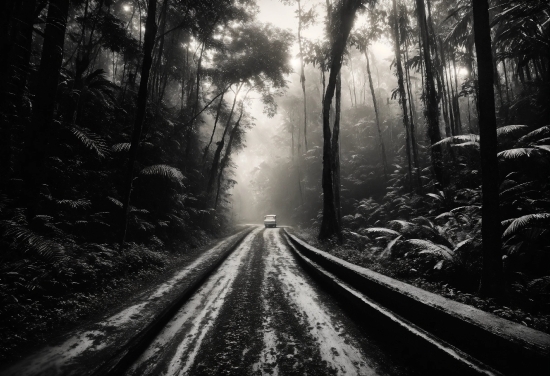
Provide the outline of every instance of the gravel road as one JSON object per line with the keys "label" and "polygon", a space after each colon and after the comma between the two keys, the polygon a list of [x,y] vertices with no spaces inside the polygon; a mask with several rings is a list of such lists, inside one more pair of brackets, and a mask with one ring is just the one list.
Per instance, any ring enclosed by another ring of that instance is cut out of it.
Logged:
{"label": "gravel road", "polygon": [[403,348],[373,339],[381,336],[368,336],[368,325],[351,319],[332,297],[326,294],[298,264],[285,241],[280,228],[270,229],[257,228],[248,235],[241,244],[181,308],[169,323],[127,371],[128,375],[414,375],[421,374],[401,356]]}

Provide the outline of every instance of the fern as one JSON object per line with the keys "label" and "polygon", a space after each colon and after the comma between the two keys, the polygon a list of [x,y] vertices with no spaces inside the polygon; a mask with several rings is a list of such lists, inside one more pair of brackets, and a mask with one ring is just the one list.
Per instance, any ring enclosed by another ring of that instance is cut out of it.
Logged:
{"label": "fern", "polygon": [[431,146],[434,147],[440,145],[447,145],[454,144],[457,142],[465,143],[469,143],[477,145],[479,145],[479,141],[480,139],[479,135],[473,134],[468,134],[464,135],[460,135],[448,137],[444,138],[438,142],[435,143]]}
{"label": "fern", "polygon": [[114,152],[128,152],[130,149],[131,144],[129,143],[119,143],[112,146],[111,149]]}
{"label": "fern", "polygon": [[30,253],[49,262],[55,262],[61,260],[64,256],[64,247],[58,243],[45,238],[26,227],[22,226],[15,222],[7,220],[0,222],[0,226],[3,230],[3,233],[6,238],[11,240],[13,248],[24,253]]}
{"label": "fern", "polygon": [[430,254],[437,255],[443,257],[448,260],[454,260],[454,254],[452,250],[445,246],[438,244],[432,242],[428,240],[418,239],[411,239],[404,241],[411,245],[413,249],[419,252],[419,254]]}
{"label": "fern", "polygon": [[550,126],[547,125],[534,130],[525,135],[518,139],[518,144],[525,144],[536,138],[540,137],[541,136],[546,136],[550,135]]}
{"label": "fern", "polygon": [[508,237],[512,236],[516,234],[520,231],[524,229],[529,227],[546,228],[550,228],[550,213],[539,213],[537,214],[531,214],[522,216],[512,220],[504,221],[502,223],[503,226],[507,224],[508,221],[511,221],[504,232],[502,237]]}
{"label": "fern", "polygon": [[89,200],[83,199],[72,200],[68,199],[63,199],[61,200],[57,200],[56,203],[57,204],[61,206],[68,207],[72,209],[78,209],[83,208],[85,209],[90,207],[91,206],[91,202]]}
{"label": "fern", "polygon": [[508,125],[498,128],[497,129],[497,137],[503,137],[526,129],[529,127],[526,125]]}
{"label": "fern", "polygon": [[104,140],[101,137],[94,133],[79,127],[75,126],[70,129],[70,130],[73,135],[81,142],[81,144],[89,150],[95,153],[99,158],[103,158],[107,156],[109,151]]}
{"label": "fern", "polygon": [[519,158],[526,157],[530,157],[536,149],[532,148],[513,148],[515,149],[510,149],[502,151],[497,154],[498,157],[504,160],[518,159]]}
{"label": "fern", "polygon": [[170,179],[177,182],[181,182],[184,178],[183,174],[176,168],[167,165],[161,164],[153,165],[145,168],[141,170],[140,174],[148,176],[158,176]]}
{"label": "fern", "polygon": [[380,234],[384,236],[400,236],[400,235],[397,231],[385,228],[378,227],[375,227],[371,228],[365,229],[365,233],[370,234]]}

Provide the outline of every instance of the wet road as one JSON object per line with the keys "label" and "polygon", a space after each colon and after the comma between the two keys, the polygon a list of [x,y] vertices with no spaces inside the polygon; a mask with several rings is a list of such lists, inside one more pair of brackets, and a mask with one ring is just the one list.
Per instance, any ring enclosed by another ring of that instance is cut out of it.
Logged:
{"label": "wet road", "polygon": [[386,341],[382,345],[365,333],[365,325],[357,327],[357,320],[351,320],[334,299],[321,289],[300,266],[283,238],[282,229],[268,229],[258,228],[251,232],[240,245],[181,308],[168,324],[127,371],[127,375],[406,375],[415,374],[399,355],[399,351],[392,352]]}

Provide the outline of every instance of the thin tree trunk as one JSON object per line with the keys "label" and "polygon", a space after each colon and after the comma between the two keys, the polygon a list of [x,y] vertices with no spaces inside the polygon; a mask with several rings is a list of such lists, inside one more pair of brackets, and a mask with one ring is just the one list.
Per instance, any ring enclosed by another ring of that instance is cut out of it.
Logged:
{"label": "thin tree trunk", "polygon": [[396,0],[393,0],[393,15],[394,19],[393,26],[394,42],[397,74],[398,78],[398,87],[401,104],[403,115],[403,121],[405,129],[406,141],[406,149],[408,168],[409,191],[413,191],[412,166],[412,160],[410,144],[410,127],[407,103],[407,97],[404,85],[404,77],[401,56],[399,25],[397,8],[397,4]]}
{"label": "thin tree trunk", "polygon": [[501,298],[503,292],[502,269],[501,235],[499,211],[499,169],[497,155],[497,130],[495,109],[493,78],[494,78],[489,15],[488,0],[474,0],[473,5],[473,12],[475,43],[478,65],[480,116],[480,150],[482,177],[482,234],[483,262],[480,292],[483,296]]}
{"label": "thin tree trunk", "polygon": [[[426,20],[424,0],[416,0],[419,24],[420,26],[423,44],[424,63],[426,74],[425,80],[426,88],[426,115],[428,126],[428,134],[431,145],[435,144],[441,140],[439,125],[439,115],[437,99],[437,93],[435,88],[431,57],[430,56],[430,48],[429,37],[426,25]],[[431,147],[431,156],[434,173],[437,181],[444,186],[447,186],[443,170],[441,146]]]}
{"label": "thin tree trunk", "polygon": [[[415,122],[414,119],[415,119],[413,111],[414,107],[409,69],[406,65],[405,67],[405,77],[407,84],[407,93],[409,100],[410,122],[410,132],[412,155],[413,157],[414,171],[417,182],[417,187],[419,192],[423,192],[423,187],[419,162],[418,153],[418,148],[416,140]],[[407,45],[405,51],[405,56],[408,61]]]}
{"label": "thin tree trunk", "polygon": [[234,140],[240,125],[240,122],[242,118],[244,110],[244,102],[239,116],[239,117],[234,126],[230,134],[225,154],[221,162],[220,167],[220,171],[218,175],[217,184],[217,190],[214,204],[214,208],[216,211],[218,204],[221,190],[221,186],[223,175],[225,169],[228,164],[231,153]]}
{"label": "thin tree trunk", "polygon": [[35,98],[31,123],[29,128],[25,147],[26,151],[23,167],[23,172],[26,184],[26,191],[28,206],[26,215],[29,222],[33,219],[39,210],[41,185],[47,181],[47,172],[46,163],[47,155],[52,146],[55,130],[53,121],[57,90],[62,63],[69,2],[65,0],[50,0],[44,34],[44,40],[41,59],[36,81]]}
{"label": "thin tree trunk", "polygon": [[330,122],[330,110],[336,87],[336,81],[342,65],[342,60],[348,37],[352,27],[357,9],[361,6],[361,0],[343,0],[338,9],[339,23],[334,31],[334,36],[331,41],[331,54],[329,79],[323,101],[323,168],[322,177],[323,199],[323,212],[319,235],[319,239],[326,239],[336,235],[341,242],[342,238],[341,229],[334,203],[332,160],[332,152]]}
{"label": "thin tree trunk", "polygon": [[16,12],[14,20],[9,20],[10,15],[7,21],[9,28],[6,32],[3,53],[0,64],[3,68],[0,76],[5,84],[0,89],[0,189],[10,179],[12,172],[12,130],[15,124],[21,125],[21,121],[27,116],[23,112],[23,99],[30,69],[30,62],[32,43],[33,22],[35,17],[36,0],[23,0],[18,8],[10,9],[15,5],[10,2],[1,11]]}
{"label": "thin tree trunk", "polygon": [[378,107],[374,88],[372,78],[370,67],[370,60],[368,56],[368,49],[365,49],[365,54],[367,65],[367,71],[370,89],[373,102],[374,112],[375,110],[375,116],[381,152],[381,155],[383,167],[386,182],[388,178],[388,166],[386,156],[385,147],[382,135],[380,120]]}
{"label": "thin tree trunk", "polygon": [[303,56],[303,48],[301,35],[302,29],[302,15],[301,4],[300,0],[298,0],[298,4],[299,12],[298,16],[299,20],[298,35],[298,39],[300,58],[300,81],[302,89],[303,95],[304,122],[304,143],[306,152],[308,151],[307,132],[307,101],[305,84],[306,80],[305,73],[305,66]]}
{"label": "thin tree trunk", "polygon": [[455,104],[455,112],[457,123],[457,128],[456,133],[461,135],[462,131],[462,126],[460,109],[459,98],[458,74],[456,67],[455,55],[454,52],[451,56],[453,65],[455,84],[455,92],[454,96]]}
{"label": "thin tree trunk", "polygon": [[202,159],[204,165],[209,149],[210,145],[211,146],[216,129],[219,118],[223,104],[223,99],[225,92],[226,91],[223,91],[218,106],[216,113],[215,121],[214,124],[210,139],[208,145],[205,147]]}
{"label": "thin tree trunk", "polygon": [[152,56],[157,28],[155,20],[156,12],[157,0],[149,0],[146,22],[146,29],[144,37],[143,58],[140,83],[136,105],[136,112],[130,150],[124,189],[125,191],[123,204],[122,233],[120,244],[120,251],[123,252],[127,233],[128,218],[130,209],[130,201],[132,190],[132,183],[134,175],[134,170],[137,158],[143,125],[147,106],[148,84],[152,62]]}
{"label": "thin tree trunk", "polygon": [[341,71],[337,77],[335,97],[335,114],[332,139],[332,159],[333,181],[334,200],[334,204],[338,221],[341,222],[341,208],[340,185],[340,157],[339,138],[340,128],[341,106]]}
{"label": "thin tree trunk", "polygon": [[238,87],[234,98],[232,107],[227,121],[225,127],[222,137],[216,149],[214,156],[210,173],[209,179],[206,190],[207,196],[211,196],[212,191],[214,187],[214,184],[217,173],[221,155],[225,142],[225,137],[229,129],[232,116],[233,115],[239,92],[243,86],[242,82]]}

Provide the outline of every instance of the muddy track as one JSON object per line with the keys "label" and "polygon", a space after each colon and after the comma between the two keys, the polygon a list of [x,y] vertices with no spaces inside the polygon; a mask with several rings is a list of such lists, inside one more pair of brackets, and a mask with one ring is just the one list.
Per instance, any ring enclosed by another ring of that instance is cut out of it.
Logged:
{"label": "muddy track", "polygon": [[331,296],[317,286],[315,282],[299,265],[283,239],[280,229],[258,229],[254,230],[180,310],[145,351],[127,371],[128,375],[356,375],[409,375],[418,374],[396,354],[388,353],[387,346],[380,346],[376,341],[364,336],[364,330],[348,317]]}

